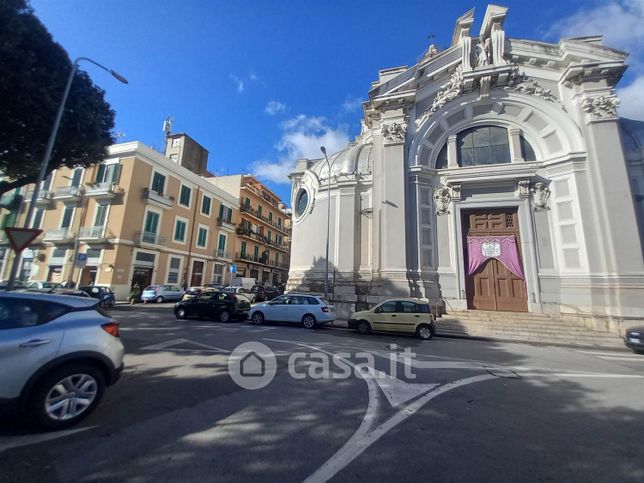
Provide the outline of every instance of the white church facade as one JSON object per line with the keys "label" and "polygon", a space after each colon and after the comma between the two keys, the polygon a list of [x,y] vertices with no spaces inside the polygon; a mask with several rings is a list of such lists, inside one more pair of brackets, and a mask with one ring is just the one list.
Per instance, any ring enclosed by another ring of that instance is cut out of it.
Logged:
{"label": "white church facade", "polygon": [[325,159],[299,161],[291,176],[293,217],[292,247],[288,289],[323,291],[327,213],[330,207],[329,269],[333,298],[342,316],[389,296],[423,297],[446,310],[490,310],[574,315],[619,322],[644,318],[644,266],[642,241],[644,178],[642,123],[618,118],[615,87],[625,71],[627,54],[603,45],[600,37],[564,39],[556,43],[510,39],[503,31],[507,8],[489,5],[477,36],[473,34],[474,10],[458,18],[450,47],[440,53],[432,45],[417,65],[381,70],[365,102],[361,134],[342,151],[329,156],[330,173]]}

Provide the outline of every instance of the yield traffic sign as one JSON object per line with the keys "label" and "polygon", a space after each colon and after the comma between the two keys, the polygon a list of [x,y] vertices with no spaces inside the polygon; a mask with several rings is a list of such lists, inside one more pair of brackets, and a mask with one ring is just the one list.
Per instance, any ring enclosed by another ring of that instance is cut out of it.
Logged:
{"label": "yield traffic sign", "polygon": [[4,227],[8,240],[15,252],[20,253],[43,231],[41,229],[10,227]]}

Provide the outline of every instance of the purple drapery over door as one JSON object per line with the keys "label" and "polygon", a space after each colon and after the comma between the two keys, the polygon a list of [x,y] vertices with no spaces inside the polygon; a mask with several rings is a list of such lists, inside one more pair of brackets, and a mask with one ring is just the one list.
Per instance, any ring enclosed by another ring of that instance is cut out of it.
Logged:
{"label": "purple drapery over door", "polygon": [[518,250],[514,234],[509,236],[467,236],[468,254],[468,275],[474,274],[479,267],[489,258],[494,258],[498,260],[509,270],[515,275],[525,281],[525,279],[519,259]]}

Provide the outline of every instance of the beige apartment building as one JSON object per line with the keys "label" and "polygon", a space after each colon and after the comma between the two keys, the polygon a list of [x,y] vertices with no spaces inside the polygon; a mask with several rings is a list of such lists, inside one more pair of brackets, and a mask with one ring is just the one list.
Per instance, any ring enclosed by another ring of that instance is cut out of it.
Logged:
{"label": "beige apartment building", "polygon": [[[181,160],[172,160],[138,141],[110,146],[107,160],[88,168],[57,169],[42,185],[32,226],[43,230],[42,235],[23,253],[21,279],[103,284],[111,286],[119,299],[126,299],[134,284],[146,285],[160,283],[198,285],[211,282],[227,283],[236,245],[236,224],[239,220],[239,199],[185,167]],[[28,190],[23,189],[23,201],[19,190],[3,197],[0,223],[4,226],[22,226],[30,198]],[[0,244],[0,278],[8,278],[13,256],[5,239]],[[199,174],[205,173],[205,161],[194,165],[204,167]]]}
{"label": "beige apartment building", "polygon": [[254,278],[266,284],[277,285],[287,282],[290,257],[290,212],[281,201],[279,197],[253,175],[231,175],[209,178],[208,181],[232,194],[238,199],[239,221],[236,230],[237,237],[234,249],[234,260],[237,267],[237,276]]}

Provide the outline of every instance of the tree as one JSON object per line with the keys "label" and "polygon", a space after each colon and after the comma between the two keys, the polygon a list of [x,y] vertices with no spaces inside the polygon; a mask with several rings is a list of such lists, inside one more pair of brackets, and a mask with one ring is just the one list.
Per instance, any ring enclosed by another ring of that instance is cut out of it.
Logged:
{"label": "tree", "polygon": [[[0,195],[15,188],[35,182],[40,165],[67,79],[72,68],[72,62],[63,47],[55,41],[25,0],[0,0],[0,130],[0,168],[3,178],[0,182]],[[79,71],[74,79],[46,174],[60,167],[89,166],[101,161],[107,155],[107,146],[115,142],[112,132],[115,114],[104,98],[104,91],[96,86],[85,72]]]}

